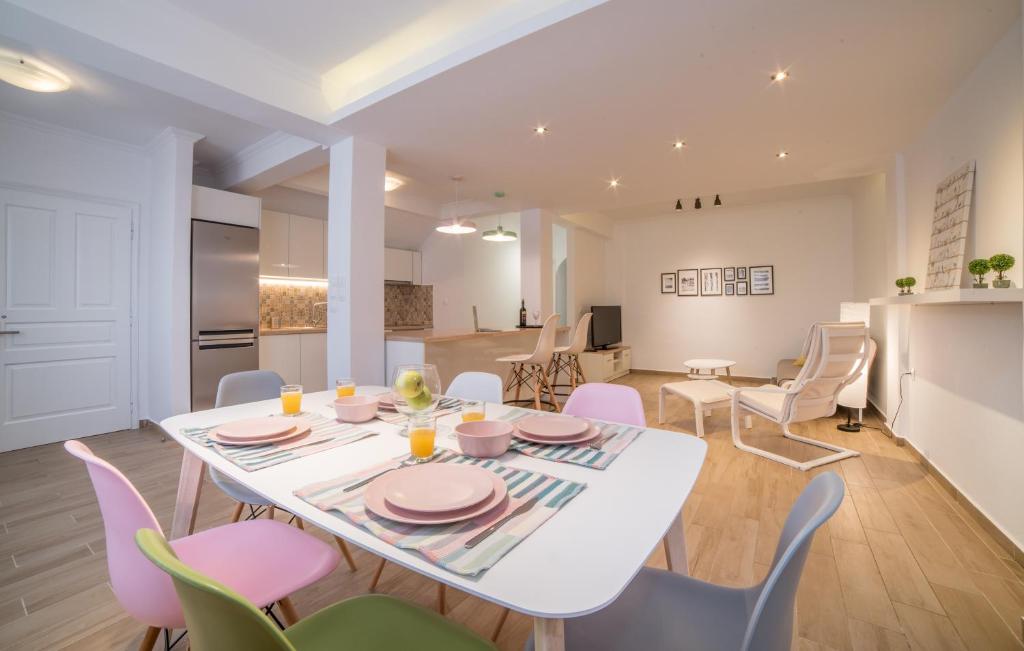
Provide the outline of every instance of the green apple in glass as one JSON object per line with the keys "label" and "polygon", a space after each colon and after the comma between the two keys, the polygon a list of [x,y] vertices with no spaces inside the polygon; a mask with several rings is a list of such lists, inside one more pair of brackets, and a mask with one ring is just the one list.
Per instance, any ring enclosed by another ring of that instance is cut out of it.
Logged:
{"label": "green apple in glass", "polygon": [[429,364],[408,364],[397,366],[393,372],[392,385],[392,391],[395,408],[401,413],[408,415],[432,412],[436,407],[441,395],[440,379],[435,365]]}

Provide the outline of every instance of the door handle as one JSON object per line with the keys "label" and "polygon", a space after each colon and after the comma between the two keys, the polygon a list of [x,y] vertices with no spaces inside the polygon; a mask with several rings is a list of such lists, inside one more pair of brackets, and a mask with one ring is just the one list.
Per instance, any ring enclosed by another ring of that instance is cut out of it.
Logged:
{"label": "door handle", "polygon": [[18,334],[21,332],[18,330],[8,330],[6,331],[0,331],[0,335],[9,335]]}

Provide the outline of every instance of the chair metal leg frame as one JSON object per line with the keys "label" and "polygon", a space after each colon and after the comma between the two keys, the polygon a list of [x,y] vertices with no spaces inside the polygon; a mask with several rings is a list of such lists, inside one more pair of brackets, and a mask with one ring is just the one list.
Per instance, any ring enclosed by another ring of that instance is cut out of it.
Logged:
{"label": "chair metal leg frame", "polygon": [[[560,397],[566,397],[581,384],[585,385],[586,381],[579,362],[578,355],[567,353],[554,353],[546,372],[550,380],[551,387],[555,390],[555,394]],[[564,373],[568,379],[568,384],[558,384],[558,376]],[[558,388],[569,388],[569,393],[558,393]]]}
{"label": "chair metal leg frame", "polygon": [[[516,404],[533,403],[535,409],[540,410],[542,404],[550,405],[558,413],[561,409],[552,387],[548,380],[545,368],[539,364],[531,364],[513,363],[513,367],[509,374],[505,387],[505,394],[515,388],[515,399],[505,400],[504,404]],[[533,392],[534,398],[521,399],[521,390],[524,386]],[[542,401],[541,396],[546,393],[546,397]]]}
{"label": "chair metal leg frame", "polygon": [[[739,406],[735,396],[732,403],[731,427],[734,446],[739,449],[783,464],[804,471],[844,459],[859,456],[860,452],[794,434],[790,431],[788,423],[779,423],[783,431],[783,437],[832,451],[836,453],[819,458],[802,462],[746,444],[740,438],[739,415],[740,409],[751,411]],[[757,414],[763,416],[766,414]]]}

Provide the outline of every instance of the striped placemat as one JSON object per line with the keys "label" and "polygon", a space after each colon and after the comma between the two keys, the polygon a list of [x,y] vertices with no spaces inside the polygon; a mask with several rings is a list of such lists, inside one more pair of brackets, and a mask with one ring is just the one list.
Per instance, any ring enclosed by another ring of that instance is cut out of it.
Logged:
{"label": "striped placemat", "polygon": [[[508,487],[510,499],[507,507],[464,522],[438,525],[416,525],[400,523],[378,516],[365,508],[364,491],[369,484],[346,493],[346,487],[389,467],[397,468],[407,457],[402,456],[352,474],[306,486],[295,491],[295,495],[319,509],[334,513],[365,529],[382,540],[403,549],[416,550],[432,563],[458,574],[474,576],[490,568],[573,498],[585,489],[585,484],[561,479],[544,474],[504,466],[493,459],[479,459],[445,451],[433,463],[464,463],[478,465],[502,476]],[[539,499],[531,510],[508,522],[473,548],[465,549],[465,543],[492,524],[514,510],[525,501],[534,497]]]}
{"label": "striped placemat", "polygon": [[[435,419],[447,415],[461,411],[463,401],[457,398],[447,397],[442,397],[439,401],[436,409],[431,414]],[[405,425],[409,420],[408,416],[402,413],[391,410],[385,410],[379,409],[376,418],[393,425]]]}
{"label": "striped placemat", "polygon": [[311,423],[311,432],[306,437],[294,442],[285,441],[281,443],[238,446],[225,446],[211,440],[207,434],[217,426],[197,428],[183,428],[180,432],[195,441],[212,448],[225,458],[246,471],[254,471],[341,446],[378,434],[374,431],[339,422],[337,420],[314,414],[303,414],[304,418]]}
{"label": "striped placemat", "polygon": [[[513,437],[510,449],[532,457],[558,462],[570,463],[600,470],[607,468],[644,430],[644,428],[589,419],[601,432],[595,441],[602,441],[600,449],[591,448],[588,443],[560,445],[539,444],[521,440]],[[537,415],[536,411],[515,407],[499,418],[513,423],[528,415]]]}

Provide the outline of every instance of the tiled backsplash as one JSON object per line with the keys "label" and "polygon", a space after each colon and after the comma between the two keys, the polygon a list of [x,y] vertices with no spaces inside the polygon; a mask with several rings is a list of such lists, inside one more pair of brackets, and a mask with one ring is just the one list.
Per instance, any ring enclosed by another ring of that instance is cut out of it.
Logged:
{"label": "tiled backsplash", "polygon": [[[280,317],[280,327],[299,327],[312,325],[313,311],[312,304],[327,301],[327,287],[322,286],[266,285],[260,284],[260,322],[262,327],[267,328],[271,327],[271,316]],[[326,305],[315,308],[318,324],[326,327]]]}
{"label": "tiled backsplash", "polygon": [[385,289],[385,326],[431,325],[433,320],[433,287],[426,285],[408,285],[386,284]]}

